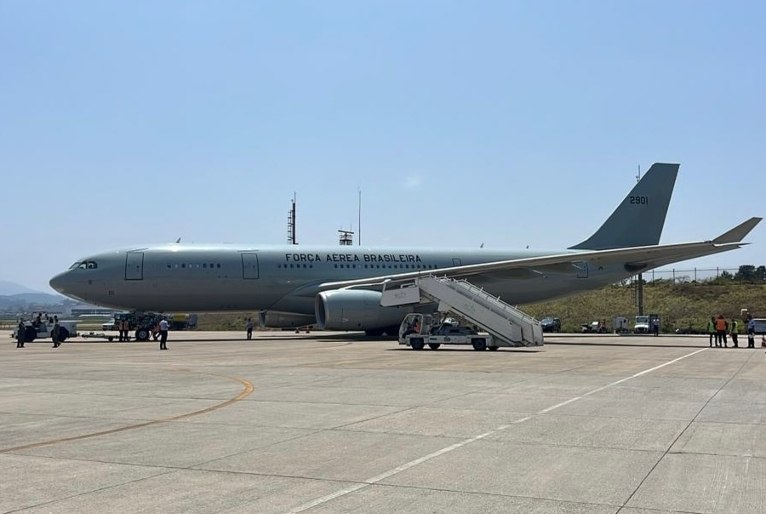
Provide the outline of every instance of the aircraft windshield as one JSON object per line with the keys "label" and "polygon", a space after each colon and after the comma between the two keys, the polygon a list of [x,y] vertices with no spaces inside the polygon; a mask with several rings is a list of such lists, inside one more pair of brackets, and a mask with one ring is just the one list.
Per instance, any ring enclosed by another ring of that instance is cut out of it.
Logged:
{"label": "aircraft windshield", "polygon": [[76,262],[69,268],[70,270],[79,269],[96,269],[98,266],[96,262],[94,261],[79,261],[81,262]]}

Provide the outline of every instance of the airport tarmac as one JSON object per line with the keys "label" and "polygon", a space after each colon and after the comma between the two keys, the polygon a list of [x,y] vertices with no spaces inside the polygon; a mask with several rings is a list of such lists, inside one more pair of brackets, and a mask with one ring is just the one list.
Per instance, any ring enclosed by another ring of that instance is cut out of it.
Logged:
{"label": "airport tarmac", "polygon": [[542,350],[475,351],[464,347],[415,352],[384,340],[369,341],[355,335],[257,332],[253,341],[244,341],[241,333],[171,332],[168,351],[159,351],[157,343],[124,343],[75,340],[53,350],[49,341],[30,343],[20,350],[4,330],[0,355],[0,512],[307,512],[614,513],[637,514],[667,512],[766,512],[766,355],[762,349],[709,349],[707,337],[548,336]]}

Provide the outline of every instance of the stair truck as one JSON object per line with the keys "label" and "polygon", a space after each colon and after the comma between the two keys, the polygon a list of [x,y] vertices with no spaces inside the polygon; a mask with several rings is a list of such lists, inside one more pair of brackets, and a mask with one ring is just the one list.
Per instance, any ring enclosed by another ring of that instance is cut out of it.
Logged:
{"label": "stair truck", "polygon": [[400,326],[399,333],[399,344],[408,346],[412,349],[417,351],[421,350],[427,345],[431,350],[436,350],[442,345],[472,345],[474,350],[481,351],[488,349],[495,351],[498,347],[492,335],[483,332],[479,332],[474,328],[458,324],[453,318],[441,318],[430,314],[410,313],[405,317]]}

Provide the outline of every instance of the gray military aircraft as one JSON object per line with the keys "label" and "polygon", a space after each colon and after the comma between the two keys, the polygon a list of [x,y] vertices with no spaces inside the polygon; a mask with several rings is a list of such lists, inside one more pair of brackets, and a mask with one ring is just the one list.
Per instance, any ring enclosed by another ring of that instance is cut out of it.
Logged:
{"label": "gray military aircraft", "polygon": [[76,261],[67,271],[52,278],[49,285],[64,295],[90,303],[128,310],[165,312],[172,311],[258,311],[263,325],[286,328],[314,324],[332,330],[363,330],[372,336],[397,328],[405,315],[415,309],[433,310],[435,305],[387,307],[380,306],[383,285],[404,282],[429,273],[464,279],[511,304],[529,303],[598,288],[666,264],[741,248],[743,239],[762,219],[755,216],[712,240],[675,244],[659,244],[679,164],[655,163],[593,236],[563,251],[498,251],[481,248],[461,249],[271,245],[205,245],[177,243],[133,247],[99,254]]}

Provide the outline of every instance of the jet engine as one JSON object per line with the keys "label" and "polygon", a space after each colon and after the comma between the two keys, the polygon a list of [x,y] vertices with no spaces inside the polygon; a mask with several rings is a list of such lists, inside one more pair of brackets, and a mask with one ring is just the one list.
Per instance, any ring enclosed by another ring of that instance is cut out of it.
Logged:
{"label": "jet engine", "polygon": [[317,294],[315,302],[315,308],[316,320],[320,328],[331,330],[363,330],[370,334],[381,333],[386,329],[397,328],[406,315],[414,310],[413,306],[385,307],[380,306],[381,292],[365,290],[331,290]]}
{"label": "jet engine", "polygon": [[258,315],[259,323],[260,327],[279,328],[292,328],[305,327],[316,323],[315,317],[310,315],[286,312],[272,311],[260,311]]}

